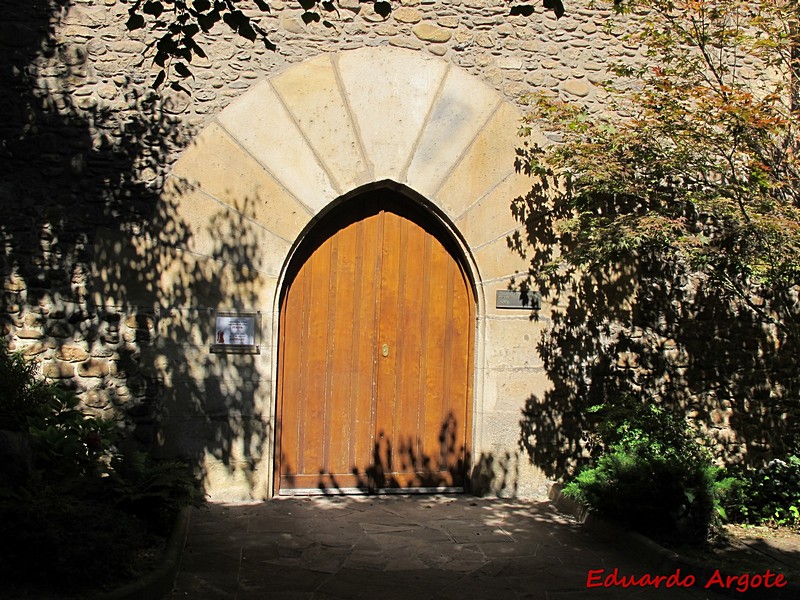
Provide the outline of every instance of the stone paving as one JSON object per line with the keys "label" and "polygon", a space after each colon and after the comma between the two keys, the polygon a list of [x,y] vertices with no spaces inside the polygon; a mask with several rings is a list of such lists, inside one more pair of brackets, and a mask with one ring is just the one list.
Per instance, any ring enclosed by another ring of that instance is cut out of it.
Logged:
{"label": "stone paving", "polygon": [[690,589],[638,587],[586,588],[589,570],[605,569],[604,576],[617,568],[620,575],[670,575],[624,547],[624,541],[598,539],[570,518],[559,514],[546,500],[520,501],[454,496],[425,497],[389,496],[385,497],[327,497],[278,499],[256,504],[213,504],[192,513],[189,532],[175,588],[169,599],[214,600],[386,599],[443,600],[466,598],[552,600],[616,598],[694,600],[718,598],[700,587]]}

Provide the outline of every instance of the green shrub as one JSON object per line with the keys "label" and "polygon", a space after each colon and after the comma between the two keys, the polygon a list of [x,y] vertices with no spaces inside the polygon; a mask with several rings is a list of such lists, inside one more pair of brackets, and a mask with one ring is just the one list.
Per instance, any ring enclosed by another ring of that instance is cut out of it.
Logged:
{"label": "green shrub", "polygon": [[731,491],[724,496],[722,503],[729,521],[744,523],[800,527],[800,456],[792,454],[782,459],[778,458],[771,460],[759,469],[750,468],[746,469],[733,467],[727,470],[736,482]]}
{"label": "green shrub", "polygon": [[24,481],[0,488],[0,579],[22,585],[31,582],[58,590],[69,588],[80,589],[115,583],[131,574],[132,564],[137,555],[168,535],[180,509],[184,506],[198,503],[202,496],[187,466],[177,461],[155,462],[143,453],[120,454],[115,446],[117,438],[115,423],[85,414],[75,393],[37,379],[37,367],[19,354],[9,354],[5,343],[0,346],[0,425],[25,432],[31,437],[36,472]]}
{"label": "green shrub", "polygon": [[27,361],[21,353],[9,353],[6,342],[0,340],[0,429],[26,432],[30,437],[34,452],[35,467],[44,479],[64,481],[78,475],[97,475],[110,460],[111,449],[116,437],[114,423],[85,414],[79,407],[79,400],[74,392],[38,379],[38,365],[33,361]]}
{"label": "green shrub", "polygon": [[37,414],[41,406],[46,403],[52,392],[53,387],[37,379],[38,367],[34,361],[26,361],[21,353],[9,353],[7,341],[0,339],[0,429],[16,431],[27,431],[28,419]]}
{"label": "green shrub", "polygon": [[167,460],[155,461],[144,453],[135,453],[113,463],[114,469],[107,481],[108,497],[114,505],[144,521],[152,532],[162,535],[168,533],[183,506],[198,505],[203,497],[196,480],[185,463],[175,460]]}
{"label": "green shrub", "polygon": [[72,591],[87,587],[96,587],[122,580],[129,576],[138,550],[153,543],[146,535],[146,529],[138,519],[93,498],[62,494],[56,489],[42,487],[25,492],[14,498],[0,499],[0,511],[3,517],[0,521],[0,574],[5,584],[30,584],[36,587],[49,587],[55,590]]}
{"label": "green shrub", "polygon": [[659,407],[626,400],[615,406],[603,405],[592,409],[600,418],[597,435],[603,450],[592,467],[582,470],[565,488],[565,493],[604,515],[649,535],[683,537],[693,539],[705,539],[715,518],[717,469],[713,464],[710,454],[697,440],[685,421]]}
{"label": "green shrub", "polygon": [[34,446],[36,466],[47,480],[65,480],[78,475],[89,476],[98,476],[104,473],[113,453],[113,444],[116,440],[115,424],[111,421],[101,419],[85,414],[79,407],[79,399],[72,391],[50,386],[45,401],[39,404],[36,411],[27,418],[28,430]]}

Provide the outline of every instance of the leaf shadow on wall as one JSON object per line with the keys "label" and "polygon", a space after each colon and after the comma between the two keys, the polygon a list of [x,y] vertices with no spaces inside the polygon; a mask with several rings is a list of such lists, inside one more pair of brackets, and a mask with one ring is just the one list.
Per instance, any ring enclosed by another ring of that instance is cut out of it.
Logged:
{"label": "leaf shadow on wall", "polygon": [[[551,387],[530,394],[521,415],[519,446],[536,466],[552,479],[566,478],[588,463],[594,450],[590,406],[626,396],[661,405],[686,416],[709,438],[713,454],[721,463],[759,466],[772,457],[796,451],[800,443],[799,378],[794,362],[798,351],[797,344],[763,321],[748,307],[676,261],[668,261],[659,253],[619,256],[616,263],[582,270],[566,264],[560,258],[572,243],[570,235],[557,233],[556,222],[571,216],[564,199],[571,190],[557,187],[553,177],[531,173],[532,191],[513,200],[510,207],[521,228],[508,238],[509,249],[529,260],[530,272],[515,286],[541,292],[545,307],[552,307],[549,322],[537,345]],[[608,197],[605,210],[632,210]]]}
{"label": "leaf shadow on wall", "polygon": [[[212,456],[231,473],[257,461],[268,434],[256,400],[260,383],[256,356],[209,356],[208,344],[216,308],[253,308],[264,274],[254,258],[260,230],[252,218],[258,198],[244,198],[235,208],[221,204],[198,225],[179,214],[181,197],[194,191],[190,182],[173,181],[170,194],[160,199],[170,161],[195,133],[178,121],[182,98],[160,96],[96,60],[109,51],[99,36],[86,45],[59,42],[57,28],[70,24],[71,5],[65,0],[41,0],[8,6],[0,30],[4,51],[0,57],[0,201],[4,215],[0,228],[4,249],[0,256],[5,288],[0,304],[0,334],[11,338],[13,347],[41,362],[44,375],[76,391],[87,411],[117,420],[126,435],[125,450],[142,449],[164,454],[180,454],[199,470],[206,456]],[[232,382],[244,379],[250,384],[233,386]]]}

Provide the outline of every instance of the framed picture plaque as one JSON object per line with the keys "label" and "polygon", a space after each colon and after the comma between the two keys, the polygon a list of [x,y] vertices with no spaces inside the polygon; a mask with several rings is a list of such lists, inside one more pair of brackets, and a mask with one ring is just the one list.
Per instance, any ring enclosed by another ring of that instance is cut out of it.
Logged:
{"label": "framed picture plaque", "polygon": [[211,345],[211,352],[218,353],[251,353],[256,354],[260,353],[259,339],[260,325],[260,312],[218,311],[215,316],[214,339]]}

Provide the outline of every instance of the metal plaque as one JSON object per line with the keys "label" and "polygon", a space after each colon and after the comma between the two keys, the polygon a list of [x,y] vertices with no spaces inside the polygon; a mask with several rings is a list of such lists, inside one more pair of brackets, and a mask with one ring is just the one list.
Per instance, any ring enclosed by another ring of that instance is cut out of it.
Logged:
{"label": "metal plaque", "polygon": [[538,310],[541,308],[541,296],[539,293],[530,291],[525,292],[518,290],[496,290],[496,308],[509,309],[515,309]]}
{"label": "metal plaque", "polygon": [[211,351],[215,353],[259,353],[258,336],[260,328],[260,313],[256,312],[217,312],[215,319],[215,325],[213,341],[211,345]]}

